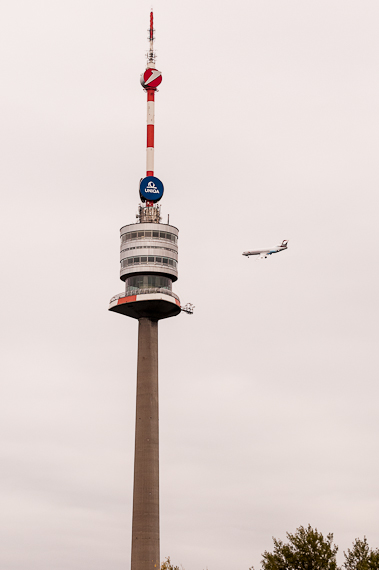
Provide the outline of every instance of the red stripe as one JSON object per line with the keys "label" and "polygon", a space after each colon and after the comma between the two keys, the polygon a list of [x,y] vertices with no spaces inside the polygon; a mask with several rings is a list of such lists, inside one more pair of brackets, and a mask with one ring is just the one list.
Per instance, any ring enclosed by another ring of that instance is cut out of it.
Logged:
{"label": "red stripe", "polygon": [[154,125],[147,125],[147,147],[154,147]]}
{"label": "red stripe", "polygon": [[147,92],[147,101],[152,101],[156,100],[154,98],[155,91],[151,89],[148,89]]}
{"label": "red stripe", "polygon": [[146,176],[154,176],[154,171],[147,171],[146,174]]}
{"label": "red stripe", "polygon": [[154,39],[153,38],[153,13],[151,10],[150,15],[150,40]]}
{"label": "red stripe", "polygon": [[120,298],[118,301],[118,305],[136,301],[136,295],[132,296],[131,296]]}

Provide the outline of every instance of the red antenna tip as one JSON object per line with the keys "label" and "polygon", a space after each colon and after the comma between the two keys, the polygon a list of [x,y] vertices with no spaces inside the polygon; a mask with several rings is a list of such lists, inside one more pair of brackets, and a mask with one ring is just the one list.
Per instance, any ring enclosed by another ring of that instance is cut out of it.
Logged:
{"label": "red antenna tip", "polygon": [[154,39],[153,38],[153,11],[151,11],[150,14],[150,40]]}

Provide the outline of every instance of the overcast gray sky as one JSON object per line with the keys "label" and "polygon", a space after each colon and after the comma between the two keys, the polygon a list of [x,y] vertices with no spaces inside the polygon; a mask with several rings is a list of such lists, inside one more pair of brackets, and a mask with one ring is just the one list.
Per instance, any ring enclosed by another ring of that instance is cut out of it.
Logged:
{"label": "overcast gray sky", "polygon": [[[371,546],[379,546],[378,373],[378,195],[379,5],[377,0],[267,0],[203,1],[154,0],[156,47],[163,81],[156,99],[156,174],[164,181],[163,217],[179,228],[179,280],[174,286],[182,301],[196,304],[194,316],[181,315],[160,324],[161,554],[190,570],[247,570],[277,538],[308,523],[325,533],[333,532],[342,555],[356,537],[366,535]],[[145,67],[150,4],[145,0],[2,0],[0,9],[2,255],[1,300],[1,467],[0,568],[6,570],[122,570],[130,566],[137,322],[106,311],[110,297],[123,290],[119,275],[119,227],[134,221],[138,203],[138,182],[145,171],[146,99],[138,80]],[[277,244],[289,238],[289,251],[262,261],[241,257],[242,250]]]}

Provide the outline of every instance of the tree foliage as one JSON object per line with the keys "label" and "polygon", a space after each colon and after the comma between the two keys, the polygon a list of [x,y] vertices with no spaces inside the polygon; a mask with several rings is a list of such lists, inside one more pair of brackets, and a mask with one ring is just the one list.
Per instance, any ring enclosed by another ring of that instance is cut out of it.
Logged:
{"label": "tree foliage", "polygon": [[338,548],[333,542],[333,534],[329,534],[325,537],[315,529],[314,530],[309,524],[307,528],[300,526],[294,534],[287,533],[288,543],[284,543],[280,540],[273,538],[274,546],[273,552],[264,551],[263,555],[262,566],[263,570],[337,570],[336,555]]}
{"label": "tree foliage", "polygon": [[345,560],[343,567],[347,570],[379,570],[379,549],[374,550],[369,548],[366,537],[362,540],[357,538],[354,542],[351,550],[349,549],[344,554]]}
{"label": "tree foliage", "polygon": [[179,570],[181,569],[177,566],[173,566],[173,565],[171,562],[170,557],[167,557],[165,561],[161,564],[161,570]]}
{"label": "tree foliage", "polygon": [[[357,538],[354,542],[352,548],[344,552],[345,561],[341,568],[337,568],[336,555],[339,547],[333,544],[333,534],[329,533],[326,537],[309,525],[306,529],[301,525],[294,534],[286,533],[289,543],[284,543],[280,540],[273,537],[274,547],[273,552],[265,551],[262,556],[262,570],[379,570],[379,549],[370,549],[365,536],[363,540]],[[182,566],[174,566],[168,556],[161,565],[161,570],[184,570]],[[254,570],[253,566],[248,570]]]}

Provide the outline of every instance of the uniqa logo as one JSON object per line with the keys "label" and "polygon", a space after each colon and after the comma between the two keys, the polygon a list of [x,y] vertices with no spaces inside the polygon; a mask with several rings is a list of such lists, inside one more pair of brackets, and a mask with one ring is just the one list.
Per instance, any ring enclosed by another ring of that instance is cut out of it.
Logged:
{"label": "uniqa logo", "polygon": [[155,185],[153,181],[149,181],[146,188],[145,187],[145,192],[149,193],[153,193],[158,194],[160,193],[158,189]]}

